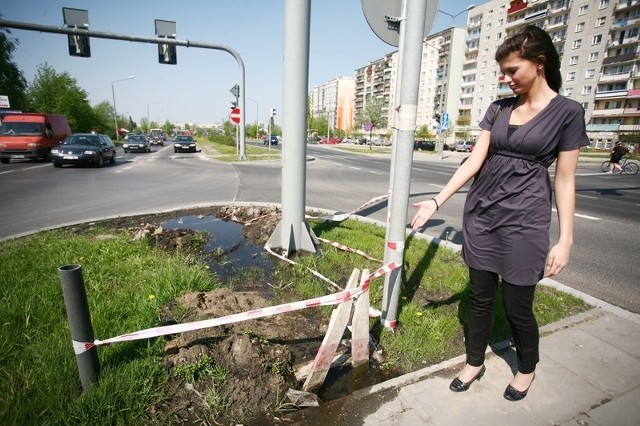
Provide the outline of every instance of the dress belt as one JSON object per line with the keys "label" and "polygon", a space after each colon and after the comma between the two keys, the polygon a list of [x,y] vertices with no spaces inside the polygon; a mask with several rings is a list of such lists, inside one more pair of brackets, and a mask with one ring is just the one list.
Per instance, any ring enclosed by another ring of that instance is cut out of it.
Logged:
{"label": "dress belt", "polygon": [[539,164],[546,168],[550,167],[545,163],[538,159],[536,156],[509,151],[503,150],[499,150],[497,151],[491,151],[489,155],[499,155],[504,156],[521,159],[531,161]]}

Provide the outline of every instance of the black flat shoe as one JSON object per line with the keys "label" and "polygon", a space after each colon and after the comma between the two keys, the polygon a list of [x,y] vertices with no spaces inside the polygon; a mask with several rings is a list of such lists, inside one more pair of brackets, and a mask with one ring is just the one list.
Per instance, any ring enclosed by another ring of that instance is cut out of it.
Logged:
{"label": "black flat shoe", "polygon": [[507,386],[503,395],[506,400],[511,401],[519,401],[525,398],[531,385],[535,379],[535,375],[534,375],[528,388],[523,391],[519,391],[514,388],[510,385]]}
{"label": "black flat shoe", "polygon": [[477,374],[469,381],[465,383],[463,382],[457,377],[450,383],[449,389],[454,392],[462,392],[468,390],[470,386],[474,381],[479,380],[484,374],[486,370],[484,364]]}

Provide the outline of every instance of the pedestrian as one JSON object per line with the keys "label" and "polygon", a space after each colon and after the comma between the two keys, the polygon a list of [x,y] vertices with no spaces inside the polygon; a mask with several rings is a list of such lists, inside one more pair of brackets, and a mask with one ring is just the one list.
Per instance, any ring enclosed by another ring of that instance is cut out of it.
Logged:
{"label": "pedestrian", "polygon": [[[485,372],[484,359],[491,332],[494,300],[500,283],[504,307],[511,329],[516,350],[518,371],[504,391],[503,397],[511,401],[524,399],[535,376],[535,369],[539,359],[539,330],[533,311],[534,290],[541,279],[559,274],[568,264],[573,238],[573,219],[575,207],[575,177],[580,147],[590,144],[585,131],[584,109],[579,103],[559,95],[561,80],[559,56],[548,34],[537,26],[527,26],[503,42],[494,56],[515,96],[491,102],[480,125],[481,133],[468,160],[458,168],[445,187],[434,198],[413,204],[419,208],[411,222],[413,230],[421,228],[442,205],[471,179],[475,178],[467,194],[463,215],[464,234],[462,256],[469,269],[470,290],[466,336],[466,364],[449,388],[455,392],[466,391],[473,381],[480,379]],[[554,186],[559,225],[559,239],[549,251],[552,195],[551,181],[547,169],[555,160],[556,164]]]}
{"label": "pedestrian", "polygon": [[617,171],[622,172],[622,168],[619,163],[622,158],[628,151],[625,147],[624,148],[619,140],[612,150],[610,156],[609,171],[605,173],[613,173],[615,169]]}

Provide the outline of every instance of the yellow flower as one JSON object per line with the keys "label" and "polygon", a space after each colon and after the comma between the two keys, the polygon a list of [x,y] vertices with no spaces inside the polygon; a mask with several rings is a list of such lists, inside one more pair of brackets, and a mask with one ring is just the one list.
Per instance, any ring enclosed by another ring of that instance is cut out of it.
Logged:
{"label": "yellow flower", "polygon": [[420,317],[424,314],[422,312],[416,312],[416,316]]}
{"label": "yellow flower", "polygon": [[147,297],[152,300],[156,298],[157,297],[153,294],[151,294]]}

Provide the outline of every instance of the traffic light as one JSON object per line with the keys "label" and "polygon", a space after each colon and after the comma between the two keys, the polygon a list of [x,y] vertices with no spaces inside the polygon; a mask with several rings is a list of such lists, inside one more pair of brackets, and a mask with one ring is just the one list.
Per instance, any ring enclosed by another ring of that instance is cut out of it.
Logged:
{"label": "traffic light", "polygon": [[276,115],[276,110],[275,108],[271,108],[270,111],[270,117],[272,117],[272,116]]}
{"label": "traffic light", "polygon": [[441,117],[440,113],[435,113],[434,116],[436,121],[440,124],[441,122]]}

